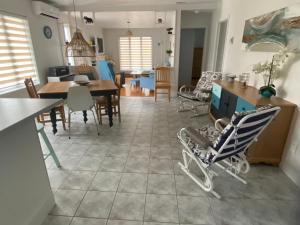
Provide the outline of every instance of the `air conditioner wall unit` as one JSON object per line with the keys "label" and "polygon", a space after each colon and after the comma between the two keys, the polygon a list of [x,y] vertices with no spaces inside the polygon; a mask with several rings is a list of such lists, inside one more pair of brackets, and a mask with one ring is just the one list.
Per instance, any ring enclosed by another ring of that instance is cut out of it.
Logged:
{"label": "air conditioner wall unit", "polygon": [[60,17],[60,13],[59,9],[55,7],[40,1],[32,1],[32,3],[33,9],[36,15],[41,15],[56,19],[59,19]]}

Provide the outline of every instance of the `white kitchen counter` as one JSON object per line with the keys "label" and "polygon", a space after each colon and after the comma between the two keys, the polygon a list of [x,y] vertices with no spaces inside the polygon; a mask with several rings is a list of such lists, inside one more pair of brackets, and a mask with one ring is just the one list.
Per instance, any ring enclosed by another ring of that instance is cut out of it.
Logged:
{"label": "white kitchen counter", "polygon": [[54,205],[54,198],[51,190],[46,168],[41,147],[36,129],[35,118],[38,114],[48,111],[63,100],[54,99],[1,99],[0,97],[0,200],[0,224],[11,225],[40,225]]}

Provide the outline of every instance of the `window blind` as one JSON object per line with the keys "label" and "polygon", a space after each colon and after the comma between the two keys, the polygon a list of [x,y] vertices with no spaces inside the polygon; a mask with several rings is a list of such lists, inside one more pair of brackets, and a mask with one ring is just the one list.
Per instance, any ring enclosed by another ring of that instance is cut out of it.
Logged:
{"label": "window blind", "polygon": [[120,46],[120,69],[123,70],[148,70],[152,69],[152,37],[120,37],[119,48]]}
{"label": "window blind", "polygon": [[30,35],[27,20],[5,15],[0,14],[0,92],[5,91],[5,89],[16,87],[19,85],[24,84],[24,79],[31,77],[35,81],[37,81],[37,72],[35,63],[35,59],[33,54]]}

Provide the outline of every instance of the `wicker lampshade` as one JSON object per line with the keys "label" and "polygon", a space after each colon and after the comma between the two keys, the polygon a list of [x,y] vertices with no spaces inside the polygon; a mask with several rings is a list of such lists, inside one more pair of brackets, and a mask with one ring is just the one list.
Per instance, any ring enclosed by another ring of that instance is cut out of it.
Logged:
{"label": "wicker lampshade", "polygon": [[84,38],[82,34],[79,29],[76,29],[71,40],[66,46],[66,56],[69,57],[95,57],[95,53],[94,49],[90,46]]}

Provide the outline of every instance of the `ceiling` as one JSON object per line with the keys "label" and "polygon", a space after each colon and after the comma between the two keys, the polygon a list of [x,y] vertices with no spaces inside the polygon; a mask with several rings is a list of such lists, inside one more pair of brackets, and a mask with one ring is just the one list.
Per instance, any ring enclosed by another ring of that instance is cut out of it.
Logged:
{"label": "ceiling", "polygon": [[[134,8],[144,7],[148,6],[149,7],[153,7],[174,6],[178,5],[197,4],[211,4],[217,2],[221,0],[149,0],[151,1],[145,0],[75,0],[75,3],[77,10],[85,10],[104,11],[109,8],[111,9],[116,8],[124,8],[129,7],[133,10],[137,10]],[[72,10],[73,6],[73,0],[41,0],[50,3],[63,10]]]}
{"label": "ceiling", "polygon": [[[96,12],[94,15],[88,12],[83,12],[81,17],[86,16],[94,18],[95,26],[103,28],[159,28],[163,28],[174,27],[175,23],[175,11],[165,11],[167,12],[161,11],[157,12],[155,11],[122,11],[118,12]],[[159,23],[157,22],[158,18],[161,18],[163,22]],[[79,15],[76,16],[79,18]],[[127,22],[131,22],[128,24]]]}

